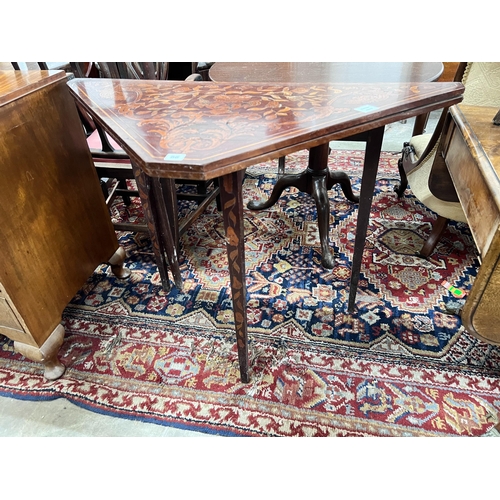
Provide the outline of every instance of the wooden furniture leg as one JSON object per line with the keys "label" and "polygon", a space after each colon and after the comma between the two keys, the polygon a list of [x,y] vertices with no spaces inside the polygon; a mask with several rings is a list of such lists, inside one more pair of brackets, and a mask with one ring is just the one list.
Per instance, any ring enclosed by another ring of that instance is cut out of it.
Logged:
{"label": "wooden furniture leg", "polygon": [[414,127],[412,133],[412,137],[418,135],[425,133],[425,128],[427,124],[429,117],[429,113],[424,113],[426,114],[419,115],[415,117]]}
{"label": "wooden furniture leg", "polygon": [[[174,240],[174,232],[178,235],[178,218],[177,203],[174,190],[171,188],[175,181],[172,179],[151,178],[153,199],[150,203],[155,213],[156,227],[160,230],[159,237],[159,243],[162,250],[162,254],[166,254],[168,262],[176,287],[182,291],[182,278],[179,266],[177,250],[178,244],[178,240]],[[168,191],[164,191],[163,186],[168,187]],[[171,222],[176,218],[176,224]],[[171,230],[174,225],[174,231]]]}
{"label": "wooden furniture leg", "polygon": [[348,303],[348,311],[352,312],[354,307],[361,266],[364,247],[367,231],[375,185],[384,132],[384,126],[369,131],[368,136],[361,185],[360,197],[356,229],[354,251],[352,262],[350,287]]}
{"label": "wooden furniture leg", "polygon": [[285,169],[285,165],[286,157],[282,156],[284,157],[279,157],[278,162],[278,176],[280,176],[284,175]]}
{"label": "wooden furniture leg", "polygon": [[403,146],[402,157],[398,161],[398,169],[400,176],[400,183],[394,186],[394,190],[397,194],[398,198],[401,198],[408,186],[408,181],[406,173],[404,166],[403,157],[408,154],[407,152],[410,148],[409,142],[405,142]]}
{"label": "wooden furniture leg", "polygon": [[231,288],[238,353],[241,380],[244,384],[249,382],[247,317],[246,305],[247,307],[245,264],[244,231],[242,186],[244,171],[240,170],[223,176],[220,183],[220,192],[226,237],[226,243],[230,276]]}
{"label": "wooden furniture leg", "polygon": [[331,269],[335,266],[335,257],[333,251],[330,246],[329,240],[330,208],[325,176],[316,176],[312,178],[311,193],[317,208],[317,217],[318,229],[320,237],[322,259],[321,261],[324,268]]}
{"label": "wooden furniture leg", "polygon": [[177,253],[180,251],[180,228],[179,219],[177,215],[178,213],[177,191],[174,179],[161,178],[159,181],[166,209],[166,214],[171,215],[169,218],[171,230],[174,240]]}
{"label": "wooden furniture leg", "polygon": [[124,267],[124,263],[126,256],[125,250],[120,246],[107,262],[109,264],[114,275],[121,279],[125,279],[130,276],[131,272],[128,268]]}
{"label": "wooden furniture leg", "polygon": [[42,346],[38,347],[23,343],[18,341],[14,341],[14,349],[27,358],[33,361],[43,363],[45,368],[44,373],[45,378],[49,380],[55,380],[62,376],[65,371],[65,367],[59,360],[57,356],[58,351],[63,342],[65,331],[63,326],[60,324],[57,326],[46,340]]}
{"label": "wooden furniture leg", "polygon": [[301,191],[312,195],[316,204],[318,219],[318,223],[322,252],[322,265],[326,268],[330,269],[334,267],[334,259],[329,242],[329,223],[330,213],[328,191],[336,184],[340,184],[344,194],[348,200],[356,203],[360,200],[352,191],[351,183],[347,173],[340,171],[331,172],[328,168],[329,143],[310,148],[308,168],[299,174],[284,175],[279,177],[268,200],[260,202],[250,201],[247,206],[250,210],[259,210],[271,207],[278,201],[283,191],[288,187],[295,187]]}
{"label": "wooden furniture leg", "polygon": [[441,216],[438,216],[432,227],[431,233],[420,250],[419,254],[421,257],[428,258],[434,250],[436,246],[448,224],[449,219]]}
{"label": "wooden furniture leg", "polygon": [[152,244],[156,262],[161,280],[163,289],[168,293],[171,289],[170,281],[168,276],[167,265],[159,237],[160,232],[158,222],[155,216],[157,211],[153,209],[151,202],[153,202],[152,187],[151,189],[152,179],[144,173],[141,169],[136,166],[134,162],[131,162],[144,213]]}

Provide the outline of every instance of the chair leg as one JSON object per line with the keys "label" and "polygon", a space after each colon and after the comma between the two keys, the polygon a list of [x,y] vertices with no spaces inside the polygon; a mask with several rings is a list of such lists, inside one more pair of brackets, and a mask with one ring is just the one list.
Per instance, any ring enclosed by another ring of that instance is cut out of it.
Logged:
{"label": "chair leg", "polygon": [[[120,189],[127,190],[127,184],[125,179],[120,179],[118,182],[118,186]],[[122,198],[125,205],[128,206],[131,204],[131,197],[126,194],[122,194]]]}
{"label": "chair leg", "polygon": [[204,195],[208,194],[207,193],[207,188],[210,183],[210,181],[205,181],[207,182],[201,182],[197,183],[196,190],[197,188],[197,194]]}
{"label": "chair leg", "polygon": [[[403,157],[401,157],[398,161],[398,170],[400,175],[400,179],[401,179],[399,184],[394,186],[394,190],[397,194],[398,198],[402,197],[408,185],[408,181],[407,178],[406,173],[403,166]],[[404,156],[404,151],[403,154]]]}
{"label": "chair leg", "polygon": [[[216,206],[218,211],[221,212],[222,212],[222,205],[220,197],[220,192],[219,192],[216,197]],[[219,178],[215,178],[214,181],[214,188],[217,189],[220,187],[219,184]]]}
{"label": "chair leg", "polygon": [[439,215],[432,227],[431,233],[428,238],[425,242],[422,248],[419,253],[420,256],[424,258],[428,258],[435,248],[442,234],[446,228],[448,224],[448,219]]}
{"label": "chair leg", "polygon": [[108,191],[107,183],[104,180],[100,179],[100,184],[101,190],[103,194],[105,200],[107,200],[109,192]]}

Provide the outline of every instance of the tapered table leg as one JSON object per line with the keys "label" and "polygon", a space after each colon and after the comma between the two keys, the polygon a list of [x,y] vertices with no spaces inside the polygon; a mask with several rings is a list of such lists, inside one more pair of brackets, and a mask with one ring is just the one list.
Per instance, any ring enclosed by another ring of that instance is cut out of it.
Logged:
{"label": "tapered table leg", "polygon": [[160,233],[159,235],[160,247],[167,256],[168,262],[176,287],[181,290],[183,285],[178,259],[178,255],[177,250],[179,241],[175,239],[174,235],[178,236],[178,220],[177,199],[175,191],[174,179],[168,179],[152,178],[152,188],[154,195],[154,208],[156,211],[155,216]]}
{"label": "tapered table leg", "polygon": [[242,184],[244,171],[238,171],[222,176],[220,184],[220,196],[222,204],[230,278],[236,335],[241,382],[245,383],[249,382],[248,350],[246,280],[245,267],[243,205]]}
{"label": "tapered table leg", "polygon": [[175,181],[175,179],[160,178],[160,181],[163,193],[163,199],[165,203],[167,214],[171,215],[169,218],[173,238],[176,245],[176,250],[178,254],[180,250],[180,227],[178,213],[177,191]]}
{"label": "tapered table leg", "polygon": [[163,289],[168,293],[171,289],[170,281],[168,276],[166,259],[159,236],[161,232],[156,215],[158,211],[154,206],[154,195],[152,191],[152,179],[132,162],[131,162],[145,217],[151,240],[156,262],[161,280]]}
{"label": "tapered table leg", "polygon": [[369,132],[367,142],[361,185],[360,197],[356,229],[353,259],[352,262],[350,287],[348,303],[348,311],[353,312],[359,279],[364,247],[374,191],[384,132],[384,127],[380,127]]}

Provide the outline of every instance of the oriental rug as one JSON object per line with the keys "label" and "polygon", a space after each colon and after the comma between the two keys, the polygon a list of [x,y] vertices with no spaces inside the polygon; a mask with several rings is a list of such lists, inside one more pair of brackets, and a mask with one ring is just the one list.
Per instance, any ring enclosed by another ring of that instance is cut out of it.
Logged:
{"label": "oriental rug", "polygon": [[[331,191],[331,241],[337,257],[337,265],[332,271],[321,268],[315,206],[310,197],[291,188],[268,211],[245,211],[246,257],[251,383],[241,384],[239,377],[222,217],[214,202],[183,237],[180,257],[185,287],[163,292],[148,237],[140,233],[117,233],[133,275],[127,280],[116,279],[105,264],[99,267],[67,307],[62,318],[67,334],[59,356],[68,369],[58,381],[44,381],[41,367],[14,352],[11,340],[0,337],[0,395],[37,400],[63,398],[95,412],[226,436],[481,436],[497,424],[500,407],[500,348],[485,344],[466,333],[456,312],[461,304],[442,283],[446,281],[466,294],[475,279],[479,263],[473,241],[467,225],[451,222],[429,260],[415,256],[436,217],[413,197],[409,188],[402,200],[392,191],[397,179],[397,154],[382,153],[354,314],[346,309],[357,209],[335,186]],[[268,195],[276,180],[277,162],[266,162],[247,169],[244,185],[245,202]],[[329,167],[346,171],[358,191],[364,152],[332,151]],[[138,221],[142,216],[140,204],[115,204],[112,217]],[[287,156],[287,171],[298,171],[307,164],[307,151]],[[188,202],[181,203],[181,213],[192,209]]]}

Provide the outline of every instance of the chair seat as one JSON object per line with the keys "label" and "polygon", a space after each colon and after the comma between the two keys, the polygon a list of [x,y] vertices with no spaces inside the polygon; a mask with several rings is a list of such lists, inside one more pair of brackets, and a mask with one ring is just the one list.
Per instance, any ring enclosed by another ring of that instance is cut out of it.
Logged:
{"label": "chair seat", "polygon": [[[87,143],[90,149],[98,150],[102,150],[102,143],[100,139],[98,132],[96,128],[87,138]],[[122,148],[106,133],[108,140],[112,146],[116,150],[114,151],[122,153],[124,152]]]}
{"label": "chair seat", "polygon": [[423,134],[421,135],[413,136],[410,141],[410,144],[414,149],[417,159],[421,159],[420,158],[430,141],[433,134]]}

